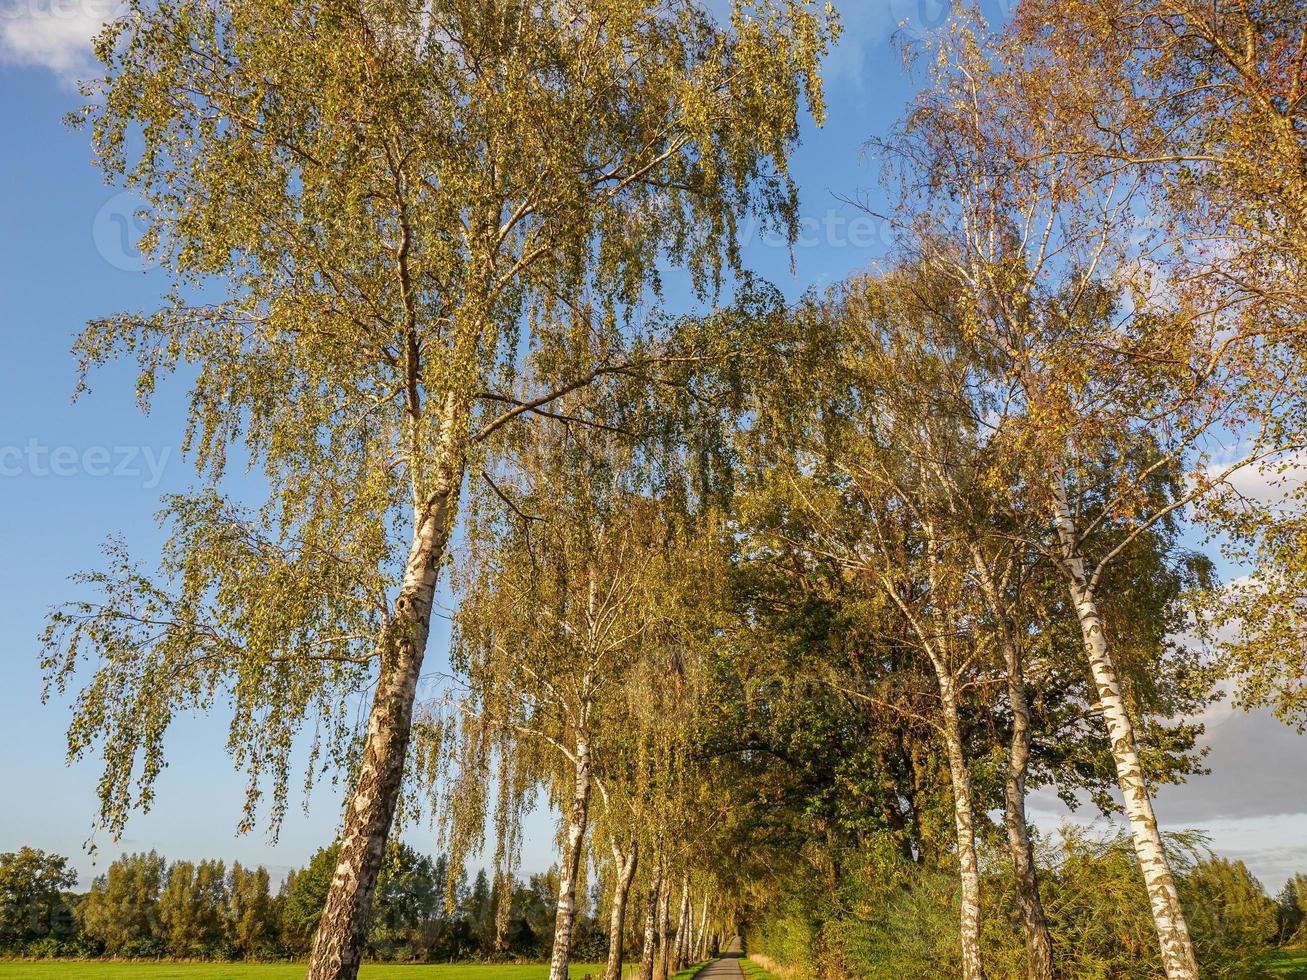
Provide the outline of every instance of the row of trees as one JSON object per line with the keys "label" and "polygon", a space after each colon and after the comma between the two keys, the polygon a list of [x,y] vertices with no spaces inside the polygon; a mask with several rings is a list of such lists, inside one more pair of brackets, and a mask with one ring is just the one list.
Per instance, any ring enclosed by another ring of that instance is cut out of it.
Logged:
{"label": "row of trees", "polygon": [[[267,960],[305,957],[309,952],[337,859],[337,845],[317,851],[305,867],[291,871],[274,890],[266,868],[225,867],[221,860],[167,862],[155,852],[122,855],[83,894],[74,890],[78,879],[65,858],[29,848],[0,855],[0,952],[16,956],[89,956]],[[381,960],[434,961],[487,959],[491,957],[536,958],[549,955],[557,890],[556,869],[513,883],[504,943],[498,942],[497,916],[501,896],[484,869],[470,879],[464,868],[450,877],[448,857],[427,858],[401,843],[384,864],[368,925],[367,956]],[[576,925],[582,951],[593,958],[603,954],[607,938],[591,904],[583,903]]]}
{"label": "row of trees", "polygon": [[[837,28],[832,13],[798,0],[739,3],[721,24],[690,0],[322,5],[137,0],[100,41],[107,81],[89,112],[101,161],[153,202],[151,242],[179,281],[164,310],[95,322],[78,345],[86,366],[130,353],[146,398],[163,372],[195,366],[189,426],[203,486],[165,502],[170,539],[156,574],[112,544],[107,568],[79,580],[100,593],[55,610],[43,639],[52,690],[93,671],[74,707],[69,753],[102,750],[101,822],[114,833],[150,796],[175,711],[231,701],[233,755],[251,774],[247,828],[269,783],[273,828],[282,814],[298,732],[311,728],[309,778],[332,762],[355,780],[310,956],[310,980],[355,976],[393,827],[433,811],[455,867],[490,842],[497,952],[510,950],[523,816],[543,801],[560,814],[549,977],[566,978],[588,881],[598,881],[608,922],[608,980],[638,947],[643,980],[695,958],[740,923],[802,935],[786,958],[814,976],[1161,973],[1174,980],[1255,970],[1250,950],[1276,935],[1269,901],[1241,867],[1167,848],[1151,789],[1200,770],[1196,716],[1226,684],[1241,701],[1302,721],[1303,489],[1286,482],[1269,502],[1237,493],[1237,477],[1284,475],[1307,444],[1302,276],[1307,257],[1306,35],[1289,0],[1233,5],[1025,0],[1001,31],[961,13],[927,54],[921,92],[895,131],[872,144],[885,163],[896,251],[867,273],[792,305],[742,268],[735,227],[749,208],[794,235],[797,195],[786,168],[803,108],[823,114],[817,64]],[[1032,786],[1123,815],[1130,843],[1041,845],[1025,809]],[[447,568],[456,604],[450,676],[422,673],[440,573]],[[254,511],[224,495],[226,462],[236,435],[271,492]],[[669,264],[713,310],[677,318],[659,312]],[[1222,587],[1193,530],[1253,567],[1243,585]],[[911,907],[950,908],[953,927],[906,925]],[[230,284],[223,303],[187,299],[214,276]]]}
{"label": "row of trees", "polygon": [[[222,861],[166,862],[155,853],[122,855],[84,894],[75,891],[77,877],[64,858],[29,848],[0,855],[0,956],[94,956],[269,960],[302,957],[309,951],[336,859],[335,846],[321,850],[270,893],[266,869],[223,871]],[[385,865],[368,928],[368,956],[380,960],[423,961],[547,957],[551,947],[558,881],[556,868],[514,885],[506,944],[499,935],[500,896],[483,870],[470,883],[465,870],[449,882],[447,858],[427,859],[402,844]],[[947,876],[891,858],[872,875],[859,868],[832,893],[806,890],[814,882],[800,870],[771,896],[762,919],[750,924],[751,953],[762,961],[804,959],[818,934],[838,941],[845,956],[859,958],[867,976],[892,976],[932,969],[940,937],[925,938],[924,929],[947,933],[938,898],[950,891]],[[1129,842],[1068,831],[1056,855],[1044,848],[1053,870],[1050,921],[1062,944],[1076,952],[1070,976],[1098,972],[1131,974],[1147,956],[1150,928],[1147,911],[1135,892]],[[1307,945],[1307,874],[1290,878],[1272,903],[1240,863],[1207,857],[1188,859],[1195,842],[1177,838],[1186,900],[1199,911],[1200,939],[1217,947],[1228,975],[1238,968],[1252,971],[1269,938],[1289,946]],[[577,957],[586,961],[605,957],[610,939],[600,915],[606,897],[596,881],[576,917]],[[850,899],[877,903],[878,925],[870,929],[835,913]],[[994,954],[1011,959],[1020,952],[991,933]],[[902,944],[902,933],[914,929],[924,935],[915,948]],[[1098,920],[1110,908],[1115,922],[1109,930]],[[694,948],[685,957],[700,958],[713,950]],[[990,887],[1004,888],[997,875]]]}

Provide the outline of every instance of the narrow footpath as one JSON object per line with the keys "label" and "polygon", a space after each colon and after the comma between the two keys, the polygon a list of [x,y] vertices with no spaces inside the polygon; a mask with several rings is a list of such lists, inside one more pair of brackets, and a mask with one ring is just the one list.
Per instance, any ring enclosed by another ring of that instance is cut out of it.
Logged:
{"label": "narrow footpath", "polygon": [[696,975],[695,980],[739,980],[743,975],[739,962],[743,955],[738,936],[723,953],[722,958],[717,960]]}

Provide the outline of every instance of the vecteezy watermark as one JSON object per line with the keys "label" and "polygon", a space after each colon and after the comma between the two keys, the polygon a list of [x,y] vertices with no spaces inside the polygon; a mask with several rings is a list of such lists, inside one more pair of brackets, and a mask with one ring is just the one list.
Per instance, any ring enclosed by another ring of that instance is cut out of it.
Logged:
{"label": "vecteezy watermark", "polygon": [[0,20],[34,20],[104,23],[119,13],[123,7],[122,0],[0,0]]}
{"label": "vecteezy watermark", "polygon": [[134,445],[75,447],[66,445],[50,446],[31,438],[25,445],[0,445],[0,478],[28,477],[41,478],[49,477],[66,478],[81,476],[97,478],[139,479],[144,490],[158,488],[171,454],[171,448]]}
{"label": "vecteezy watermark", "polygon": [[[955,0],[887,0],[895,31],[911,39],[924,40],[946,31],[956,8]],[[981,0],[976,6],[979,12],[990,25],[1000,25],[1008,20],[1015,5],[1013,0]]]}
{"label": "vecteezy watermark", "polygon": [[145,212],[148,206],[143,197],[134,191],[124,190],[111,197],[98,211],[92,224],[92,236],[97,252],[112,266],[123,271],[144,272],[157,264],[153,257],[141,249],[141,241],[148,227]]}
{"label": "vecteezy watermark", "polygon": [[[886,219],[869,213],[852,213],[836,208],[829,208],[819,215],[803,215],[799,217],[796,238],[792,246],[797,249],[828,248],[887,249],[893,244],[894,238],[892,227]],[[739,231],[740,244],[745,246],[757,243],[768,248],[790,248],[791,244],[783,231],[773,227],[761,227],[755,216],[749,215],[741,224]]]}

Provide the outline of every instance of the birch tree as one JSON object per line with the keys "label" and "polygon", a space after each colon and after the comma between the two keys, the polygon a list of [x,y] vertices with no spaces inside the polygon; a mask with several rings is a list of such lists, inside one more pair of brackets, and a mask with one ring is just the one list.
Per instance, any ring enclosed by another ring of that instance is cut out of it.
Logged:
{"label": "birch tree", "polygon": [[636,874],[639,869],[639,858],[640,848],[637,840],[633,840],[624,849],[618,839],[614,837],[612,849],[614,878],[609,921],[609,948],[604,980],[621,980],[626,949],[627,913]]}
{"label": "birch tree", "polygon": [[[1034,980],[1049,980],[1054,974],[1051,940],[1039,891],[1025,801],[1031,754],[1032,724],[1021,644],[1024,624],[1018,624],[1016,608],[1026,594],[1032,535],[1029,514],[1007,495],[1019,476],[1006,457],[1003,388],[960,328],[962,319],[946,294],[910,267],[852,282],[825,307],[843,327],[834,332],[847,338],[842,366],[872,422],[864,423],[879,454],[897,452],[917,469],[889,484],[938,524],[938,534],[955,543],[954,559],[969,567],[961,574],[975,587],[987,612],[982,629],[1000,656],[1011,722],[1003,796],[1004,821],[1027,947],[1027,974]],[[856,473],[888,474],[874,451],[861,459],[855,447],[846,466]]]}
{"label": "birch tree", "polygon": [[937,729],[944,746],[950,780],[960,889],[959,930],[963,976],[969,980],[985,977],[981,948],[981,897],[979,860],[976,839],[976,805],[962,719],[963,704],[984,656],[983,641],[967,624],[976,617],[964,598],[968,590],[963,559],[942,525],[910,486],[931,493],[927,474],[911,468],[920,464],[895,441],[875,447],[907,460],[907,467],[889,465],[884,455],[869,453],[860,461],[847,464],[858,501],[868,518],[864,535],[845,542],[843,561],[854,574],[862,576],[903,617],[910,640],[935,676],[939,708]]}
{"label": "birch tree", "polygon": [[[612,892],[606,980],[620,980],[626,948],[626,918],[632,890],[637,888],[640,872],[661,895],[669,851],[667,823],[660,814],[672,803],[667,793],[678,777],[678,749],[687,736],[675,729],[679,719],[666,713],[665,689],[677,687],[678,658],[655,655],[643,661],[625,682],[623,713],[616,732],[610,731],[606,746],[601,810],[597,815],[595,831],[596,850],[605,839],[611,854]],[[641,950],[641,962],[651,962],[647,946]],[[665,588],[670,584],[664,578],[659,587]],[[665,645],[659,653],[671,653]]]}
{"label": "birch tree", "polygon": [[[883,401],[892,404],[899,435],[886,444],[911,447],[900,452],[918,466],[923,477],[913,492],[954,547],[978,601],[971,629],[993,646],[993,670],[1002,677],[1011,724],[1002,793],[1004,824],[1025,937],[1028,977],[1049,978],[1056,974],[1049,928],[1041,897],[1024,798],[1032,764],[1032,717],[1026,679],[1027,644],[1057,644],[1061,603],[1048,590],[1053,583],[1041,566],[1048,549],[1047,518],[1020,498],[1028,478],[1020,472],[1010,437],[1025,419],[1006,416],[1013,392],[970,347],[944,302],[931,302],[929,287],[917,281],[906,306],[892,298],[905,287],[892,276],[873,293],[881,299],[880,316],[918,324],[910,333],[888,327],[891,353],[881,369],[885,382]],[[1134,566],[1120,573],[1134,580],[1137,599],[1146,591],[1144,569],[1151,568],[1161,592],[1172,582],[1184,588],[1202,583],[1206,562],[1174,548],[1174,524],[1159,520],[1145,536],[1128,520],[1123,531],[1114,517],[1106,517],[1100,526],[1101,537],[1126,546],[1118,558]],[[1149,608],[1146,600],[1138,602],[1135,627],[1118,627],[1116,639],[1125,660],[1142,656],[1161,675],[1171,642],[1166,631],[1182,629],[1175,609],[1165,604]],[[1131,705],[1141,725],[1151,698],[1134,687]],[[1172,474],[1164,474],[1152,489],[1164,498],[1173,489]],[[1138,684],[1139,670],[1127,667],[1120,673],[1122,686]],[[1098,502],[1091,490],[1079,496],[1080,508],[1093,511]],[[1195,685],[1195,705],[1206,703],[1201,681]],[[1167,779],[1167,767],[1155,765],[1155,778]],[[1095,697],[1078,702],[1093,712]],[[1177,730],[1181,752],[1189,736]],[[1074,753],[1067,733],[1061,749]]]}
{"label": "birch tree", "polygon": [[1307,250],[1307,40],[1298,6],[1288,0],[1205,4],[1176,0],[1097,4],[1066,0],[1024,0],[1016,9],[1009,32],[1045,81],[1042,91],[1028,93],[1078,123],[1076,152],[1101,159],[1146,181],[1151,208],[1164,219],[1152,227],[1150,255],[1177,294],[1194,313],[1219,313],[1229,323],[1275,344],[1300,343],[1307,302],[1303,273]]}
{"label": "birch tree", "polygon": [[[790,371],[776,371],[741,437],[741,492],[734,508],[738,619],[721,653],[727,685],[717,700],[723,721],[705,742],[740,767],[742,786],[766,785],[768,803],[747,817],[730,852],[757,915],[802,894],[807,875],[816,889],[793,914],[840,928],[848,902],[866,900],[857,882],[867,866],[919,883],[923,870],[951,863],[958,834],[950,772],[962,771],[971,790],[972,828],[979,834],[994,810],[1002,810],[1030,973],[1053,969],[1025,809],[1026,784],[1055,787],[1066,800],[1083,790],[1108,813],[1115,808],[1106,790],[1113,780],[1095,692],[1077,653],[1078,625],[1066,622],[1065,580],[1049,557],[1053,541],[1041,490],[1047,475],[1027,470],[1024,409],[1001,359],[976,338],[966,294],[928,268],[907,263],[814,296],[792,313],[800,342]],[[1129,543],[1117,557],[1110,600],[1124,686],[1142,732],[1151,778],[1169,780],[1192,768],[1194,729],[1160,720],[1205,704],[1183,659],[1166,640],[1179,623],[1171,602],[1193,579],[1170,523],[1161,520]],[[1142,443],[1133,456],[1100,459],[1081,504],[1096,513],[1119,488],[1113,467],[1148,466],[1149,448]],[[961,765],[951,771],[942,728],[951,712],[940,705],[941,673],[967,748]],[[1113,547],[1137,528],[1132,515],[1111,514],[1098,527],[1098,546]],[[880,575],[910,583],[902,591],[920,631],[895,603]],[[816,969],[839,973],[838,941],[820,944]],[[1149,490],[1160,500],[1173,500],[1176,473],[1162,469]]]}
{"label": "birch tree", "polygon": [[[1008,32],[1048,82],[1038,98],[1075,123],[1076,153],[1097,158],[1142,182],[1154,223],[1137,236],[1146,247],[1149,264],[1185,316],[1214,318],[1223,325],[1218,355],[1239,360],[1252,379],[1232,428],[1270,426],[1286,442],[1301,443],[1303,412],[1293,389],[1302,390],[1302,348],[1307,310],[1307,77],[1307,41],[1298,4],[1280,2],[1199,4],[1178,0],[1103,5],[1029,0],[1020,4]],[[1301,723],[1302,658],[1293,639],[1300,594],[1284,546],[1304,520],[1299,457],[1260,468],[1256,480],[1271,483],[1268,500],[1251,498],[1228,485],[1196,516],[1232,542],[1228,556],[1251,574],[1228,590],[1217,619],[1240,635],[1221,650],[1241,703],[1276,708],[1287,721]]]}
{"label": "birch tree", "polygon": [[[1001,363],[1001,375],[1015,381],[1022,431],[1016,442],[1031,491],[1046,511],[1054,536],[1047,554],[1064,579],[1111,741],[1113,757],[1168,976],[1192,978],[1198,969],[1139,757],[1136,730],[1111,650],[1100,594],[1108,570],[1135,542],[1180,510],[1203,500],[1230,475],[1289,448],[1270,425],[1255,426],[1234,462],[1213,460],[1211,437],[1236,418],[1253,381],[1229,353],[1221,320],[1175,310],[1158,288],[1134,236],[1143,202],[1143,179],[1083,150],[1077,136],[1085,120],[1031,101],[1049,79],[1029,66],[1021,45],[993,38],[982,25],[958,24],[942,42],[929,86],[897,135],[882,146],[903,168],[905,250],[975,304],[969,329]],[[1158,474],[1190,480],[1183,493],[1159,493]],[[1110,487],[1101,495],[1091,481],[1106,476]],[[1124,534],[1104,534],[1105,525],[1123,523]],[[1102,506],[1090,513],[1082,506],[1093,496]],[[1118,467],[1104,475],[1102,463]]]}
{"label": "birch tree", "polygon": [[[727,584],[724,539],[726,528],[719,513],[705,505],[682,527],[674,562],[667,566],[655,597],[664,613],[662,642],[653,648],[628,687],[628,713],[642,745],[635,779],[627,781],[639,791],[638,806],[627,812],[640,831],[643,851],[650,855],[648,900],[653,902],[639,968],[643,977],[677,972],[676,961],[688,955],[688,903],[692,885],[714,861],[734,801],[724,792],[711,761],[703,751],[703,729],[715,708],[707,679],[714,670],[715,637],[721,629]],[[621,818],[621,812],[606,805],[605,819]]]}
{"label": "birch tree", "polygon": [[[949,779],[960,888],[959,935],[963,976],[984,977],[981,949],[980,867],[976,841],[976,802],[963,722],[964,704],[985,660],[984,639],[973,627],[977,612],[969,601],[968,562],[942,506],[948,492],[931,468],[940,466],[941,450],[931,443],[957,418],[939,406],[948,400],[948,373],[940,357],[912,349],[912,327],[900,323],[894,312],[861,316],[850,309],[857,297],[875,296],[874,286],[850,292],[850,306],[816,312],[815,316],[831,315],[829,361],[822,385],[806,398],[811,415],[796,412],[777,436],[793,454],[771,477],[788,483],[784,506],[803,513],[804,539],[780,540],[778,545],[807,549],[836,563],[880,621],[898,620],[898,634],[934,680],[936,709],[925,716],[943,745]],[[892,702],[855,686],[848,677],[832,681],[853,697],[883,704]]]}
{"label": "birch tree", "polygon": [[[163,502],[170,537],[157,575],[142,570],[115,544],[108,569],[88,577],[104,599],[56,612],[46,639],[46,673],[56,689],[75,680],[86,653],[100,658],[75,710],[68,746],[75,757],[99,742],[103,753],[100,823],[117,836],[133,808],[149,807],[165,732],[175,712],[232,698],[231,752],[251,777],[245,828],[268,790],[274,829],[284,806],[291,746],[300,728],[316,729],[331,761],[353,773],[338,867],[313,949],[311,978],[354,977],[363,945],[363,925],[400,793],[432,604],[469,468],[491,434],[546,412],[555,399],[630,367],[631,350],[594,338],[621,336],[626,310],[657,284],[660,261],[685,270],[694,289],[706,295],[738,261],[736,223],[750,209],[793,236],[796,202],[786,168],[804,102],[821,115],[818,66],[832,23],[802,0],[736,5],[723,25],[688,0],[523,3],[517,0],[305,5],[226,0],[133,0],[96,41],[105,72],[84,115],[105,175],[135,188],[148,200],[146,247],[176,281],[160,309],[93,321],[76,348],[86,368],[123,356],[137,360],[141,401],[172,371],[192,380],[186,431],[203,489]],[[562,361],[578,371],[538,389],[517,383],[514,367],[523,344],[540,341],[577,355]],[[232,455],[259,473],[267,497],[245,510],[218,491]],[[555,331],[553,311],[584,309],[587,286],[604,299],[587,310],[581,335]],[[374,689],[367,727],[355,733],[348,702]]]}
{"label": "birch tree", "polygon": [[661,863],[650,878],[644,901],[643,934],[641,948],[641,956],[638,974],[640,980],[653,980],[655,969],[658,913],[659,901],[663,888],[663,873]]}
{"label": "birch tree", "polygon": [[[639,473],[631,467],[630,453],[606,433],[574,433],[566,422],[550,422],[551,429],[518,453],[515,471],[496,480],[486,473],[487,496],[510,505],[497,519],[497,533],[478,527],[462,586],[454,667],[466,677],[469,691],[461,707],[471,731],[462,737],[484,747],[487,732],[500,733],[501,766],[523,766],[549,787],[551,799],[564,812],[559,883],[550,980],[565,979],[594,795],[607,796],[608,746],[621,741],[625,723],[623,689],[647,645],[658,642],[657,580],[670,534],[655,501],[641,496]],[[486,766],[472,763],[468,775],[474,801],[488,798],[474,781]]]}

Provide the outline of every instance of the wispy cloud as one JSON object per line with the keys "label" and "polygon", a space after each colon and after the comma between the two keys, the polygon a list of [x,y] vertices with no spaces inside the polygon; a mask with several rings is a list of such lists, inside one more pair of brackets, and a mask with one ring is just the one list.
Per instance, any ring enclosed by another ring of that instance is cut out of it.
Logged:
{"label": "wispy cloud", "polygon": [[62,81],[71,84],[92,71],[94,64],[91,41],[102,26],[122,9],[121,0],[0,0],[0,61],[18,65],[43,67],[55,73]]}
{"label": "wispy cloud", "polygon": [[[1225,481],[1236,492],[1249,501],[1267,507],[1281,507],[1288,504],[1307,481],[1307,452],[1298,450],[1283,454],[1265,462],[1240,468]],[[1208,479],[1217,479],[1236,459],[1216,460],[1207,466],[1206,475]]]}

